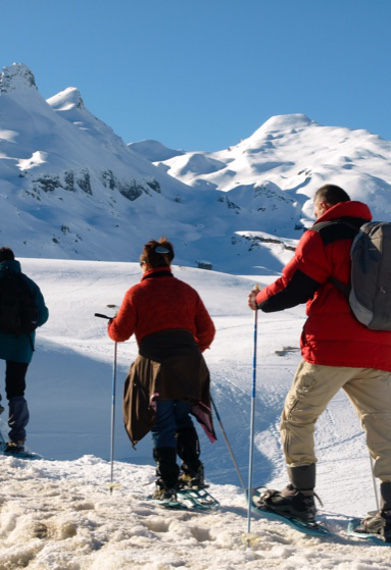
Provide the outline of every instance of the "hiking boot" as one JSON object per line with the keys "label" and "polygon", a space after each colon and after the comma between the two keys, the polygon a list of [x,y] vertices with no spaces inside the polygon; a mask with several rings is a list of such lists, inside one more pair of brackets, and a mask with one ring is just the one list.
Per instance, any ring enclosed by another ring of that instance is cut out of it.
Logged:
{"label": "hiking boot", "polygon": [[383,530],[383,537],[386,542],[391,542],[391,482],[382,482],[380,486],[381,496],[381,515],[383,519],[384,523]]}
{"label": "hiking boot", "polygon": [[176,489],[173,488],[171,489],[168,488],[160,478],[156,482],[156,489],[152,495],[152,499],[156,500],[167,501],[176,501],[177,498],[176,493]]}
{"label": "hiking boot", "polygon": [[175,489],[161,489],[157,488],[153,494],[151,498],[155,500],[168,501],[176,501],[177,499],[176,493]]}
{"label": "hiking boot", "polygon": [[6,444],[5,450],[4,448],[4,453],[10,455],[22,453],[25,451],[24,442],[25,441],[21,441],[15,442],[11,441]]}
{"label": "hiking boot", "polygon": [[391,511],[387,511],[379,510],[378,512],[372,513],[361,521],[360,525],[356,529],[357,532],[362,532],[378,536],[383,538],[385,542],[390,543],[391,541]]}
{"label": "hiking boot", "polygon": [[178,484],[179,468],[176,462],[176,449],[169,447],[162,447],[158,448],[154,448],[153,453],[154,461],[155,459],[157,465],[156,474],[158,476],[157,485],[166,489],[176,489]]}
{"label": "hiking boot", "polygon": [[390,543],[391,543],[391,510],[386,510],[388,511],[382,511],[382,515],[381,515],[384,521],[383,530],[383,538],[385,542]]}
{"label": "hiking boot", "polygon": [[181,490],[190,489],[197,490],[206,488],[204,477],[204,467],[201,461],[196,473],[191,474],[188,469],[184,470],[181,474],[179,478],[179,489]]}
{"label": "hiking boot", "polygon": [[294,519],[298,519],[306,523],[314,521],[317,510],[315,504],[315,494],[312,490],[304,491],[299,491],[290,483],[286,488],[281,491],[269,489],[262,493],[259,498],[254,501],[257,507],[265,508],[278,514]]}

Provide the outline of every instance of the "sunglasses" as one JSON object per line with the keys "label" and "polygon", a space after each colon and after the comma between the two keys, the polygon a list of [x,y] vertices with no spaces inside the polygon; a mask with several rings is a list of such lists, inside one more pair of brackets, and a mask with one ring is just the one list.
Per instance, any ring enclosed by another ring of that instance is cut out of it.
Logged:
{"label": "sunglasses", "polygon": [[[160,254],[165,255],[170,253],[170,250],[167,248],[163,246],[156,246],[153,251],[156,253]],[[141,261],[140,264],[141,268],[146,263],[145,261]]]}
{"label": "sunglasses", "polygon": [[165,247],[161,246],[158,246],[153,250],[157,253],[162,254],[166,254],[170,253],[169,249],[168,249]]}

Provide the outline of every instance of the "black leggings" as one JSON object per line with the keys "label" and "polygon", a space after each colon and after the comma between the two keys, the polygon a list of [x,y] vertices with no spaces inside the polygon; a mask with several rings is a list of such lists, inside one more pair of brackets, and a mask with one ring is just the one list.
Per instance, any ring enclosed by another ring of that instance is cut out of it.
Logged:
{"label": "black leggings", "polygon": [[9,406],[9,413],[8,424],[10,428],[9,435],[10,441],[17,442],[24,442],[26,438],[26,427],[29,421],[29,412],[27,403],[24,397],[26,386],[25,380],[28,364],[6,361],[6,376],[5,380],[6,394]]}
{"label": "black leggings", "polygon": [[5,385],[6,395],[8,400],[12,398],[17,397],[24,396],[25,391],[26,387],[26,376],[28,365],[27,363],[19,363],[10,361],[6,361],[6,366]]}

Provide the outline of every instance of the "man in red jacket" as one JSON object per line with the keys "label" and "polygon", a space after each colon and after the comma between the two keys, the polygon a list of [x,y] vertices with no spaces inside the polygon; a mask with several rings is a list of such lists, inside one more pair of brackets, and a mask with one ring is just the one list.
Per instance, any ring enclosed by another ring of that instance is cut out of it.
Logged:
{"label": "man in red jacket", "polygon": [[314,427],[317,419],[340,388],[344,389],[356,410],[367,436],[367,444],[374,462],[374,473],[381,481],[382,510],[375,516],[364,519],[362,526],[367,530],[382,535],[387,542],[391,542],[391,332],[369,330],[355,318],[344,295],[331,281],[333,277],[348,286],[350,276],[350,250],[352,242],[361,225],[372,218],[369,208],[361,202],[351,201],[347,193],[338,186],[325,185],[316,192],[314,200],[314,213],[317,221],[300,239],[294,257],[284,268],[281,277],[261,291],[254,290],[249,293],[248,302],[251,309],[267,312],[279,311],[307,302],[307,317],[301,337],[301,350],[303,359],[299,366],[284,405],[281,426],[282,441],[290,483],[282,492],[267,490],[261,498],[262,504],[273,511],[305,521],[313,520],[316,513],[314,497],[315,475]]}

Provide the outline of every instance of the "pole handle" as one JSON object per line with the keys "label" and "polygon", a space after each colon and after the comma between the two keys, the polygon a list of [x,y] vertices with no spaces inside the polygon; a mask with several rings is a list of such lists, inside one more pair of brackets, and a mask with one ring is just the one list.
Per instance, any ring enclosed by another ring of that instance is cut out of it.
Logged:
{"label": "pole handle", "polygon": [[109,319],[113,318],[106,315],[99,313],[95,313],[94,316],[97,317],[106,319],[111,320]]}
{"label": "pole handle", "polygon": [[[254,287],[253,291],[260,291],[260,287],[259,283],[256,283]],[[255,303],[256,308],[255,309],[255,315],[257,314],[258,310],[258,308],[256,304]],[[257,318],[256,316],[255,318]]]}

